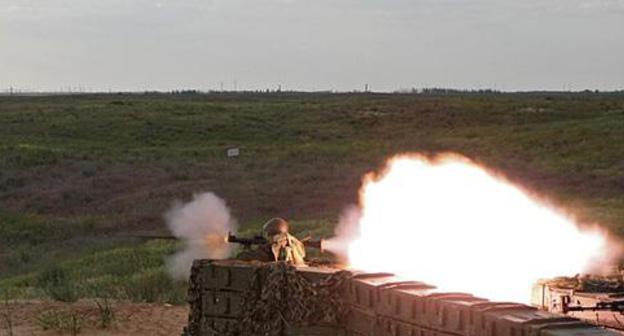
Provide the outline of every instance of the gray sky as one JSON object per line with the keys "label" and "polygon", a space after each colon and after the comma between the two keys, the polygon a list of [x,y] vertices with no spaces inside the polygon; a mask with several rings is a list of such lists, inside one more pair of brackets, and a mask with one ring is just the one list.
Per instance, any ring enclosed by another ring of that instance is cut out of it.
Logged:
{"label": "gray sky", "polygon": [[314,90],[328,89],[345,90],[362,89],[365,83],[379,91],[416,87],[496,88],[506,90],[551,89],[624,89],[624,0],[270,0],[0,0],[0,90],[12,86],[24,89],[53,90],[69,86],[93,89],[134,90],[183,88],[218,89],[222,81],[226,89],[232,89],[235,80],[239,89],[276,88]]}

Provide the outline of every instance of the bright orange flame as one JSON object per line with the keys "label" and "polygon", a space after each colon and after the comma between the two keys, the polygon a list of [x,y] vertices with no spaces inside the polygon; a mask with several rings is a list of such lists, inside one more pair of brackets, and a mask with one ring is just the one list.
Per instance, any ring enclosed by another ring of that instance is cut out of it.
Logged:
{"label": "bright orange flame", "polygon": [[360,196],[361,216],[359,220],[360,235],[348,246],[349,262],[353,268],[376,272],[383,271],[392,272],[402,277],[431,283],[442,290],[467,292],[494,300],[511,300],[519,302],[529,302],[531,285],[540,279],[583,272],[593,258],[600,257],[606,252],[606,237],[598,232],[582,232],[570,218],[538,202],[522,190],[465,158],[458,155],[447,154],[432,160],[417,155],[396,157],[390,160],[384,173],[379,176],[369,174],[365,179]]}

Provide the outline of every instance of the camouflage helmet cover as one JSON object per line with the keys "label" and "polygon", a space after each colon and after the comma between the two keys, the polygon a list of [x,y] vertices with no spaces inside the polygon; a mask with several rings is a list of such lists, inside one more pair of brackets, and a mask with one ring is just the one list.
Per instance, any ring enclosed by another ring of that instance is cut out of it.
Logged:
{"label": "camouflage helmet cover", "polygon": [[287,221],[282,218],[276,217],[278,218],[273,218],[266,222],[263,227],[263,233],[266,237],[270,237],[282,233],[287,233],[289,230],[289,225]]}

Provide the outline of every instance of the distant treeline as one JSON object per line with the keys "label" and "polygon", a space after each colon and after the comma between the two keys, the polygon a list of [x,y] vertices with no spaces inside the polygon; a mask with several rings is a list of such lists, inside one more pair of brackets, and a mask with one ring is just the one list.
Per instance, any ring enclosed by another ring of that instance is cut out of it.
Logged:
{"label": "distant treeline", "polygon": [[196,89],[184,89],[165,91],[154,90],[136,91],[114,91],[102,92],[98,91],[86,92],[47,92],[41,91],[37,92],[23,91],[0,92],[0,96],[25,96],[78,95],[100,95],[104,94],[123,95],[172,95],[181,96],[215,94],[237,95],[280,94],[284,95],[329,94],[387,94],[410,95],[435,95],[439,96],[462,95],[502,95],[507,94],[558,95],[589,94],[614,95],[624,95],[624,89],[620,90],[602,91],[598,90],[558,91],[539,90],[527,91],[504,91],[493,89],[465,89],[443,88],[412,88],[410,89],[401,89],[390,92],[372,91],[360,91],[356,90],[350,91],[323,90],[311,91],[285,90],[278,89],[252,90],[209,90],[205,91]]}
{"label": "distant treeline", "polygon": [[[552,91],[544,90],[522,91],[504,91],[493,89],[465,89],[443,88],[412,88],[410,89],[402,89],[391,92],[393,94],[440,95],[483,95],[524,93],[531,94],[594,94],[598,93],[605,94],[624,94],[624,90],[614,90],[610,91],[590,90],[588,89],[576,91]],[[146,91],[145,94],[166,93],[174,95],[214,94],[223,93],[248,93],[252,94],[267,93],[309,94],[347,94],[360,93],[364,94],[371,93],[387,93],[385,92],[363,91],[339,91],[329,90],[315,91],[277,90],[261,90],[229,91],[222,91],[216,90],[204,91],[193,89],[186,90],[174,90],[169,92],[151,91]]]}
{"label": "distant treeline", "polygon": [[596,93],[615,94],[624,94],[624,90],[614,90],[610,91],[590,90],[588,89],[576,91],[552,91],[544,90],[522,91],[503,91],[492,89],[464,89],[442,88],[423,88],[421,89],[414,88],[410,89],[398,90],[392,92],[398,94],[411,94],[434,95],[458,95],[475,94],[479,95],[498,94],[512,94],[516,93],[521,94],[525,93],[536,94],[592,94]]}

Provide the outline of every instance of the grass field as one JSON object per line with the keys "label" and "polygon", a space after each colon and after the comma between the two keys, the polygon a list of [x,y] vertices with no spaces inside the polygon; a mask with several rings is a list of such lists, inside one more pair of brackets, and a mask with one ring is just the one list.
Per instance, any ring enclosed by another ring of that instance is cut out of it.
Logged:
{"label": "grass field", "polygon": [[[194,192],[212,191],[225,198],[245,231],[255,230],[266,218],[279,215],[291,219],[300,232],[328,234],[342,209],[356,200],[361,175],[378,167],[394,153],[456,151],[494,168],[552,203],[570,210],[582,223],[600,223],[619,236],[624,234],[624,94],[579,93],[575,94],[409,95],[364,94],[281,94],[141,95],[95,95],[35,97],[0,97],[0,291],[12,297],[57,297],[69,300],[85,296],[104,296],[128,298],[133,300],[180,302],[184,296],[184,284],[171,282],[164,272],[162,258],[176,249],[175,243],[162,241],[146,242],[126,237],[131,233],[165,232],[162,216],[174,199],[188,200]],[[226,148],[241,147],[241,157],[226,158]]]}

